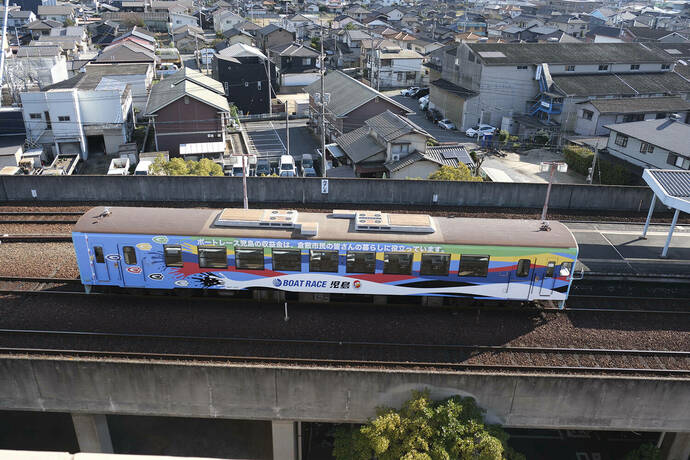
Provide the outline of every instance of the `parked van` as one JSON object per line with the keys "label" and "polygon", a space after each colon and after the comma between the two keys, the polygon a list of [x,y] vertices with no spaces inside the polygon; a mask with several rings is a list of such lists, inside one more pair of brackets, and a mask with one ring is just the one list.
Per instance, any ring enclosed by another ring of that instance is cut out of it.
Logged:
{"label": "parked van", "polygon": [[294,160],[292,156],[288,155],[281,155],[280,159],[279,168],[279,176],[284,177],[296,177],[297,173]]}
{"label": "parked van", "polygon": [[149,175],[149,170],[153,162],[149,160],[140,160],[135,169],[134,175]]}
{"label": "parked van", "polygon": [[316,177],[317,175],[315,170],[314,165],[313,159],[311,154],[303,154],[301,162],[301,171],[303,177]]}

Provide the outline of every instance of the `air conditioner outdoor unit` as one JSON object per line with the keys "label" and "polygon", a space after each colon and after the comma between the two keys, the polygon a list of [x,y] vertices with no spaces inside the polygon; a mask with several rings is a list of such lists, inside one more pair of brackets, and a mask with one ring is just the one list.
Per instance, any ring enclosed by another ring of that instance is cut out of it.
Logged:
{"label": "air conditioner outdoor unit", "polygon": [[400,155],[398,154],[392,154],[392,161],[399,161],[400,159]]}

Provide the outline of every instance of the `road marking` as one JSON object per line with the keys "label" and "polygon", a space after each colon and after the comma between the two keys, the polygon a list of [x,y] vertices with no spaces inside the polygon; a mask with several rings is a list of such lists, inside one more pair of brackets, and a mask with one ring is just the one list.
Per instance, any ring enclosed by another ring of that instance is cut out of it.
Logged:
{"label": "road marking", "polygon": [[287,149],[274,126],[272,121],[270,122],[269,122],[271,127],[273,130],[276,136],[280,142],[283,147],[284,151],[287,152]]}

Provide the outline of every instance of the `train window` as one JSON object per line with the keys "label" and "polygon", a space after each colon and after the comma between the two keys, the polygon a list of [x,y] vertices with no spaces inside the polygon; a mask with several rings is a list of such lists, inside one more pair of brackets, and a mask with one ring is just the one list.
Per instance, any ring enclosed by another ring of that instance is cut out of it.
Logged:
{"label": "train window", "polygon": [[375,273],[376,253],[374,252],[347,252],[346,265],[346,273],[368,273],[372,274]]}
{"label": "train window", "polygon": [[301,271],[301,251],[298,249],[272,249],[272,256],[273,270],[288,271]]}
{"label": "train window", "polygon": [[413,253],[402,253],[386,252],[384,255],[384,263],[383,274],[393,274],[410,275],[412,270]]}
{"label": "train window", "polygon": [[439,254],[422,254],[421,260],[420,275],[446,276],[449,274],[450,254]]}
{"label": "train window", "polygon": [[555,271],[555,262],[551,261],[547,263],[547,264],[545,272],[545,277],[554,277]]}
{"label": "train window", "polygon": [[123,249],[124,260],[127,265],[134,265],[137,263],[136,252],[134,247],[132,246],[124,246]]}
{"label": "train window", "polygon": [[164,247],[164,259],[166,267],[183,267],[182,252],[180,245],[169,245],[165,244]]}
{"label": "train window", "polygon": [[518,277],[527,277],[529,274],[531,266],[531,261],[528,259],[520,259],[517,266],[516,275]]}
{"label": "train window", "polygon": [[560,275],[561,276],[566,277],[570,276],[572,269],[572,262],[565,262],[561,264]]}
{"label": "train window", "polygon": [[474,255],[462,254],[460,261],[458,275],[461,277],[487,277],[488,274],[490,255]]}
{"label": "train window", "polygon": [[235,264],[237,269],[256,270],[264,270],[264,251],[262,247],[257,249],[235,249]]}
{"label": "train window", "polygon": [[95,262],[98,263],[105,263],[103,248],[99,246],[94,246],[94,250]]}
{"label": "train window", "polygon": [[310,272],[337,272],[339,263],[338,251],[310,250]]}
{"label": "train window", "polygon": [[227,252],[225,247],[207,246],[199,246],[198,250],[199,268],[227,268]]}

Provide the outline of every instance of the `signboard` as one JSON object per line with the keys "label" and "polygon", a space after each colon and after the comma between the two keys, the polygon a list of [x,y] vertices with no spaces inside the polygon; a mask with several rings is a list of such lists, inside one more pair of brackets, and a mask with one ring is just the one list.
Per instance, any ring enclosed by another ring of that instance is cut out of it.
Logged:
{"label": "signboard", "polygon": [[324,194],[328,194],[329,192],[329,183],[328,179],[322,179],[321,182],[321,193]]}

